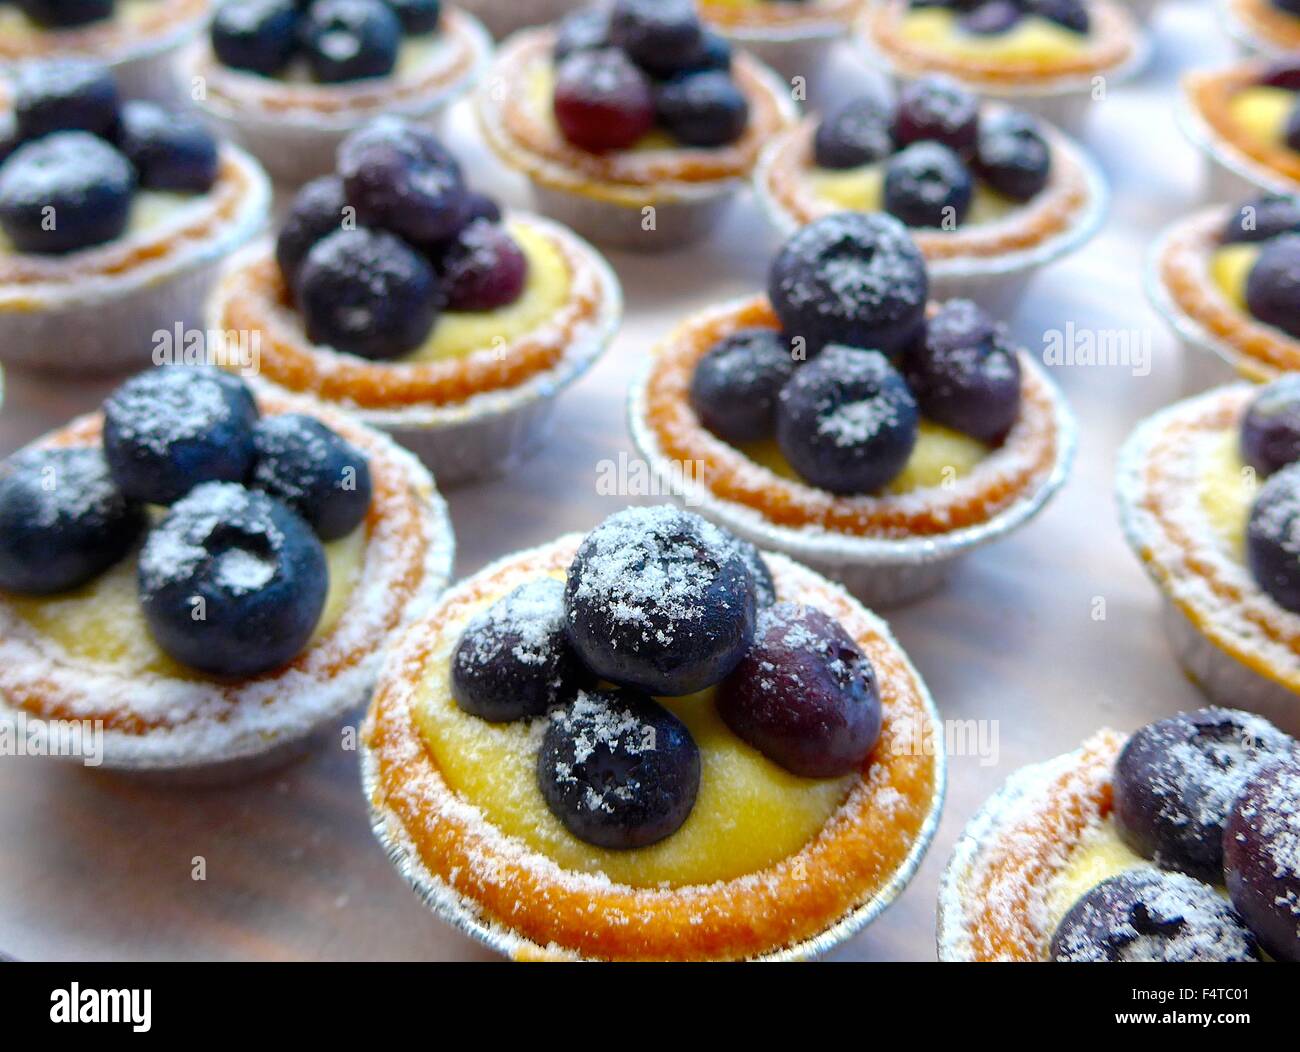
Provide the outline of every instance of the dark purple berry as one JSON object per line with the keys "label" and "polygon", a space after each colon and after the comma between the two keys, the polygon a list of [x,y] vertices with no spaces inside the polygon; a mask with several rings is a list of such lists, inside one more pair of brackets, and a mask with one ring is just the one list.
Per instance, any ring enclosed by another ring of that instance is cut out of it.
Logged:
{"label": "dark purple berry", "polygon": [[75,27],[112,18],[115,0],[16,0],[18,8],[33,22],[44,29],[59,29]]}
{"label": "dark purple berry", "polygon": [[152,102],[132,100],[123,106],[116,139],[119,148],[136,169],[141,188],[190,193],[205,193],[217,180],[219,162],[217,142],[202,121],[192,115],[168,110]]}
{"label": "dark purple berry", "polygon": [[381,0],[315,0],[303,16],[298,30],[301,45],[314,79],[321,83],[341,83],[386,76],[392,72],[396,64],[402,36],[401,25],[393,9]]}
{"label": "dark purple berry", "polygon": [[217,59],[227,67],[244,70],[270,77],[282,73],[298,50],[299,11],[292,0],[222,0],[214,12],[210,30],[211,43]]}
{"label": "dark purple berry", "polygon": [[1300,459],[1300,375],[1288,374],[1261,388],[1251,401],[1243,417],[1240,439],[1241,458],[1254,468],[1260,476],[1266,477]]}
{"label": "dark purple berry", "polygon": [[300,267],[310,250],[318,241],[343,228],[349,207],[341,179],[334,175],[326,175],[306,183],[294,197],[276,240],[276,259],[283,278],[291,291],[295,288]]}
{"label": "dark purple berry", "polygon": [[558,124],[567,141],[592,152],[623,149],[632,146],[655,126],[656,102],[651,80],[617,48],[590,51],[579,51],[566,58],[557,68],[553,107]]}
{"label": "dark purple berry", "polygon": [[735,443],[752,441],[770,436],[775,428],[775,409],[779,392],[796,370],[789,343],[778,330],[755,328],[732,333],[715,344],[696,365],[690,388],[690,402],[704,426],[727,442]]}
{"label": "dark purple berry", "polygon": [[499,223],[502,219],[502,211],[497,201],[485,194],[474,191],[468,191],[466,195],[466,224],[479,220],[485,220],[491,223]]}
{"label": "dark purple berry", "polygon": [[937,142],[959,153],[967,153],[975,148],[979,122],[979,99],[952,78],[941,75],[930,75],[909,83],[900,92],[894,126],[894,137],[899,148],[923,141]]}
{"label": "dark purple berry", "polygon": [[656,78],[666,79],[683,72],[698,68],[705,50],[704,31],[693,0],[614,0],[611,12],[611,37],[614,44],[624,50],[637,65]]}
{"label": "dark purple berry", "polygon": [[939,143],[926,141],[913,144],[895,155],[887,162],[884,181],[884,204],[887,211],[911,227],[954,229],[963,222],[969,210],[974,192],[974,184],[969,169],[955,152]]}
{"label": "dark purple berry", "polygon": [[1036,120],[1021,111],[1008,111],[988,117],[981,124],[973,165],[975,173],[994,190],[1016,201],[1026,201],[1034,197],[1047,185],[1051,171],[1051,150]]}
{"label": "dark purple berry", "polygon": [[1281,88],[1290,91],[1300,91],[1300,59],[1289,57],[1271,62],[1260,77],[1258,83],[1262,86]]}
{"label": "dark purple berry", "polygon": [[442,7],[441,0],[385,0],[397,16],[403,33],[407,35],[421,35],[431,33],[437,30],[441,21]]}
{"label": "dark purple berry", "polygon": [[1286,610],[1300,613],[1300,464],[1292,464],[1275,473],[1265,482],[1255,499],[1248,522],[1246,540],[1248,562],[1253,576],[1259,587]]}
{"label": "dark purple berry", "polygon": [[818,167],[829,169],[850,169],[885,159],[895,151],[891,130],[895,114],[889,104],[871,95],[854,99],[831,113],[820,122],[814,137],[814,159]]}
{"label": "dark purple berry", "polygon": [[118,118],[119,96],[112,72],[103,64],[79,58],[63,58],[22,64],[17,69],[14,90],[14,120],[19,138],[29,140],[57,131],[82,131],[103,137],[111,133]]}
{"label": "dark purple berry", "polygon": [[1224,244],[1266,241],[1284,234],[1300,234],[1300,198],[1291,195],[1265,194],[1246,203],[1234,211],[1221,234],[1221,240]]}
{"label": "dark purple berry", "polygon": [[476,220],[460,231],[441,255],[438,267],[447,311],[492,311],[517,301],[524,289],[528,271],[527,258],[516,242],[501,225],[484,220]]}
{"label": "dark purple berry", "polygon": [[1300,234],[1285,234],[1265,243],[1247,279],[1246,298],[1250,313],[1257,319],[1282,330],[1292,336],[1300,338]]}
{"label": "dark purple berry", "polygon": [[723,146],[736,141],[744,134],[749,118],[749,102],[728,73],[715,70],[681,75],[666,84],[658,91],[656,109],[658,121],[667,132],[680,142],[689,146],[709,148]]}
{"label": "dark purple berry", "polygon": [[345,537],[364,521],[371,505],[372,487],[368,456],[318,419],[300,414],[281,414],[261,419],[254,432],[255,457],[248,485],[276,497],[298,513],[325,542]]}

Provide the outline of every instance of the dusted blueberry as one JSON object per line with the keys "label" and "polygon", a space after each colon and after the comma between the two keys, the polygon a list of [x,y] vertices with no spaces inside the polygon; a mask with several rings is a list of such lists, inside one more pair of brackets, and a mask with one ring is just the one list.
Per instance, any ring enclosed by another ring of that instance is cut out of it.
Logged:
{"label": "dusted blueberry", "polygon": [[96,448],[39,448],[21,452],[0,463],[0,589],[27,595],[48,595],[79,587],[96,577],[126,555],[144,528],[146,519],[140,507],[126,498],[113,481],[101,451]]}
{"label": "dusted blueberry", "polygon": [[171,365],[145,371],[122,384],[104,403],[103,448],[116,483],[130,499],[159,504],[170,504],[199,484],[211,481],[243,482],[253,461],[253,432],[259,412],[248,387],[240,378],[211,367]]}
{"label": "dusted blueberry", "polygon": [[883,193],[885,209],[909,226],[951,230],[963,222],[969,210],[974,191],[974,184],[969,170],[956,153],[939,143],[926,141],[913,144],[892,157],[886,165]]}
{"label": "dusted blueberry", "polygon": [[1238,711],[1210,708],[1165,719],[1142,728],[1128,741],[1116,764],[1114,778],[1114,818],[1119,835],[1134,851],[1165,869],[1177,869],[1215,884],[1222,882],[1224,825],[1243,783],[1266,762],[1291,750],[1290,739],[1260,717]]}
{"label": "dusted blueberry", "polygon": [[328,591],[328,570],[323,545],[304,521],[280,501],[233,483],[213,482],[199,486],[172,507],[169,513],[150,533],[141,552],[138,577],[140,599],[150,632],[162,650],[175,660],[210,676],[254,677],[285,665],[305,649],[322,614]]}
{"label": "dusted blueberry", "polygon": [[962,18],[960,25],[962,30],[968,33],[978,35],[995,35],[1007,32],[1023,18],[1021,8],[1011,0],[988,0]]}
{"label": "dusted blueberry", "polygon": [[118,118],[119,97],[113,74],[107,66],[86,59],[64,58],[46,61],[25,63],[19,66],[15,80],[14,116],[18,137],[29,140],[57,131],[83,131],[104,137],[110,134]]}
{"label": "dusted blueberry", "polygon": [[565,630],[564,582],[554,578],[541,578],[519,586],[470,620],[453,654],[451,664],[452,695],[462,710],[491,722],[506,722],[543,714],[555,705],[570,701],[581,686],[590,685],[591,678],[568,641]]}
{"label": "dusted blueberry", "polygon": [[441,0],[385,0],[397,16],[404,34],[419,35],[435,32],[441,20],[442,9]]}
{"label": "dusted blueberry", "polygon": [[653,128],[656,116],[655,96],[650,78],[615,47],[601,50],[576,52],[562,61],[557,69],[553,105],[555,117],[566,139],[579,147],[594,152],[623,149],[634,144]]}
{"label": "dusted blueberry", "polygon": [[657,118],[666,131],[681,143],[697,147],[717,147],[734,142],[744,134],[749,118],[749,102],[727,72],[715,70],[682,75],[663,85],[657,96]]}
{"label": "dusted blueberry", "polygon": [[222,0],[214,13],[210,30],[210,38],[214,53],[222,65],[272,77],[283,71],[298,51],[299,12],[293,0]]}
{"label": "dusted blueberry", "polygon": [[719,685],[715,698],[719,714],[735,734],[789,772],[808,778],[831,778],[859,771],[879,739],[882,726],[882,710],[876,674],[870,661],[838,622],[816,608],[784,601],[760,612],[753,645],[730,675]]}
{"label": "dusted blueberry", "polygon": [[979,103],[977,97],[951,78],[940,74],[920,78],[906,85],[900,92],[894,126],[894,137],[899,148],[923,141],[937,142],[959,153],[967,153],[975,148],[979,122]]}
{"label": "dusted blueberry", "polygon": [[1086,34],[1090,27],[1090,17],[1083,0],[1021,0],[1027,14],[1035,15],[1056,23],[1077,33]]}
{"label": "dusted blueberry", "polygon": [[1255,772],[1243,787],[1226,825],[1224,843],[1225,877],[1232,904],[1258,937],[1262,947],[1277,961],[1300,962],[1300,752],[1293,752],[1291,757],[1277,760]]}
{"label": "dusted blueberry", "polygon": [[114,0],[17,0],[17,6],[31,21],[44,28],[57,29],[80,26],[110,18],[113,13]]}
{"label": "dusted blueberry", "polygon": [[1253,576],[1260,587],[1282,607],[1293,612],[1300,612],[1300,464],[1293,464],[1271,475],[1255,498],[1248,523],[1246,541],[1248,562]]}
{"label": "dusted blueberry", "polygon": [[1051,170],[1051,150],[1037,121],[1027,114],[1017,111],[1004,111],[986,119],[981,123],[973,169],[993,190],[1017,201],[1026,201],[1034,197],[1047,185]]}
{"label": "dusted blueberry", "polygon": [[334,175],[326,175],[308,182],[296,194],[278,234],[276,244],[276,259],[285,283],[291,290],[295,288],[300,268],[309,251],[318,242],[333,233],[342,229],[349,208],[341,179]]}
{"label": "dusted blueberry", "polygon": [[700,691],[720,681],[739,661],[752,640],[756,607],[755,585],[750,568],[731,535],[694,514],[667,506],[629,508],[608,518],[584,539],[568,571],[565,599],[568,635],[580,657],[601,678],[661,696],[679,696]]}
{"label": "dusted blueberry", "polygon": [[987,443],[998,444],[1019,416],[1021,379],[1019,359],[1002,326],[995,324],[986,312],[970,301],[956,300],[946,302],[928,322],[924,338],[917,341],[902,356],[901,369],[924,417]]}
{"label": "dusted blueberry", "polygon": [[730,535],[741,557],[749,569],[754,582],[757,606],[760,611],[776,602],[777,596],[775,583],[769,567],[756,546],[740,537]]}
{"label": "dusted blueberry", "polygon": [[850,169],[885,159],[894,152],[891,128],[894,118],[892,106],[874,96],[865,96],[854,99],[838,108],[821,121],[814,136],[814,156],[817,166],[828,169]]}
{"label": "dusted blueberry", "polygon": [[889,215],[843,212],[814,221],[792,236],[776,256],[769,274],[769,298],[789,337],[804,339],[809,356],[831,343],[877,349],[890,355],[910,344],[922,327],[929,285],[924,258],[903,225]]}
{"label": "dusted blueberry", "polygon": [[650,698],[633,690],[580,692],[570,708],[556,715],[548,726],[538,756],[538,779],[542,795],[551,811],[575,837],[602,848],[620,850],[645,847],[669,837],[685,822],[695,803],[702,769],[699,750],[684,723]]}
{"label": "dusted blueberry", "polygon": [[126,228],[137,178],[129,161],[112,146],[87,132],[57,132],[21,146],[0,165],[0,227],[21,253],[58,254],[103,244],[120,236]]}
{"label": "dusted blueberry", "polygon": [[554,61],[557,65],[570,55],[578,51],[601,50],[613,46],[611,39],[610,13],[606,7],[592,7],[577,10],[564,17],[558,24],[553,54]]}
{"label": "dusted blueberry", "polygon": [[1247,305],[1252,315],[1267,324],[1275,326],[1292,336],[1300,338],[1300,234],[1287,234],[1265,243],[1247,279],[1246,294]]}
{"label": "dusted blueberry", "polygon": [[255,458],[250,476],[250,486],[276,497],[301,516],[323,541],[335,540],[351,533],[365,518],[371,504],[372,486],[367,455],[316,418],[298,414],[283,414],[261,419],[254,432]]}
{"label": "dusted blueberry", "polygon": [[359,223],[386,229],[417,245],[441,241],[454,235],[466,223],[467,191],[459,164],[436,136],[427,129],[398,118],[383,117],[347,137],[339,147],[337,168],[349,203],[355,207]]}
{"label": "dusted blueberry", "polygon": [[693,0],[614,0],[611,15],[611,36],[614,44],[624,50],[634,62],[656,78],[666,79],[679,73],[698,68],[705,50],[704,28],[700,20]]}
{"label": "dusted blueberry", "polygon": [[1052,961],[1075,962],[1251,962],[1259,960],[1257,941],[1234,910],[1207,884],[1186,875],[1139,867],[1105,880],[1086,893],[1064,917],[1052,937],[1049,951]]}
{"label": "dusted blueberry", "polygon": [[1240,439],[1241,458],[1265,478],[1300,458],[1300,375],[1287,374],[1260,389],[1251,401],[1243,418]]}
{"label": "dusted blueberry", "polygon": [[185,192],[206,192],[214,185],[218,172],[218,152],[216,140],[200,120],[188,114],[174,112],[148,101],[130,101],[122,109],[120,125],[117,131],[117,145],[136,169],[141,186],[149,189]]}
{"label": "dusted blueberry", "polygon": [[485,220],[491,223],[499,223],[502,219],[502,212],[498,203],[488,195],[474,191],[467,191],[466,198],[466,224],[479,220]]}
{"label": "dusted blueberry", "polygon": [[387,232],[358,228],[337,231],[312,246],[300,268],[296,296],[308,336],[313,342],[373,360],[395,359],[419,347],[430,334],[438,313],[439,291],[431,264],[408,244]]}
{"label": "dusted blueberry", "polygon": [[341,83],[386,76],[395,68],[403,31],[397,15],[383,0],[314,0],[299,23],[299,36],[304,53],[316,81],[323,83]]}
{"label": "dusted blueberry", "polygon": [[706,428],[726,441],[734,443],[752,441],[770,436],[774,431],[776,402],[780,390],[794,373],[796,365],[789,342],[778,330],[754,328],[734,332],[716,343],[696,365],[690,388],[690,403]]}
{"label": "dusted blueberry", "polygon": [[450,311],[490,311],[513,304],[523,294],[528,272],[528,261],[518,244],[500,224],[477,219],[461,230],[441,254],[438,269],[445,298],[445,308]]}
{"label": "dusted blueberry", "polygon": [[833,493],[846,494],[872,493],[887,485],[904,469],[917,440],[919,419],[917,405],[903,378],[880,352],[832,345],[813,361],[800,368],[782,390],[778,401],[776,436],[781,452],[804,481]]}
{"label": "dusted blueberry", "polygon": [[1265,241],[1287,233],[1300,234],[1300,198],[1289,195],[1265,194],[1244,204],[1232,213],[1221,234],[1221,239],[1224,244]]}

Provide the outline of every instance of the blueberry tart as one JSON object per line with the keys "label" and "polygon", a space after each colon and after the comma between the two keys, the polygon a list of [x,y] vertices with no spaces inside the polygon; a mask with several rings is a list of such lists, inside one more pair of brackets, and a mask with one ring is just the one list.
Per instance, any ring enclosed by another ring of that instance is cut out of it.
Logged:
{"label": "blueberry tart", "polygon": [[363,728],[362,777],[376,835],[401,873],[436,913],[501,952],[523,959],[700,960],[806,957],[830,948],[876,917],[911,878],[937,826],[945,782],[943,751],[922,747],[938,719],[925,685],[884,624],[839,588],[783,556],[764,553],[691,513],[661,506],[620,511],[591,531],[506,557],[453,588],[390,651]]}
{"label": "blueberry tart", "polygon": [[941,961],[1171,962],[1241,963],[1300,960],[1300,821],[1300,744],[1260,717],[1236,710],[1211,708],[1156,721],[1128,736],[1102,729],[1074,752],[1018,770],[966,826],[940,884],[938,937]]}
{"label": "blueberry tart", "polygon": [[932,294],[1013,300],[1037,268],[1078,248],[1095,232],[1104,215],[1106,194],[1103,176],[1075,142],[1027,113],[980,101],[950,77],[925,76],[904,87],[896,99],[875,93],[852,98],[776,137],[764,153],[755,174],[756,190],[769,218],[784,236],[820,217],[840,211],[888,212],[907,224],[928,262]]}
{"label": "blueberry tart", "polygon": [[1242,384],[1218,388],[1165,409],[1141,424],[1122,449],[1119,470],[1120,509],[1127,538],[1163,596],[1163,622],[1176,657],[1187,673],[1213,701],[1259,712],[1291,733],[1300,732],[1300,559],[1294,539],[1300,495],[1300,391],[1293,373],[1260,388]]}
{"label": "blueberry tart", "polygon": [[292,186],[331,172],[337,147],[346,135],[383,114],[429,122],[442,117],[450,103],[470,89],[487,67],[492,43],[485,29],[471,14],[437,0],[217,0],[207,37],[186,49],[179,62],[181,74],[198,89],[195,101],[222,132],[260,159],[276,180]]}
{"label": "blueberry tart", "polygon": [[657,348],[629,398],[632,437],[670,493],[763,548],[777,549],[838,579],[874,607],[914,599],[938,586],[959,556],[1029,520],[1064,481],[1073,454],[1074,419],[1056,387],[988,312],[968,299],[927,303],[928,280],[923,256],[900,222],[885,214],[839,213],[813,222],[788,241],[771,266],[768,294],[727,303],[686,320]]}
{"label": "blueberry tart", "polygon": [[125,99],[109,68],[78,58],[27,64],[16,75],[7,122],[14,146],[0,163],[0,360],[13,366],[79,375],[117,372],[146,365],[178,334],[202,330],[202,306],[221,263],[253,236],[265,221],[271,193],[261,167],[240,149],[217,142],[197,118],[150,101]]}
{"label": "blueberry tart", "polygon": [[671,248],[708,234],[751,174],[762,146],[794,119],[790,90],[766,67],[742,51],[736,52],[701,22],[692,0],[617,0],[610,7],[579,11],[555,26],[519,33],[500,50],[493,72],[476,96],[480,123],[488,143],[506,164],[528,175],[541,210],[596,241],[644,252]]}
{"label": "blueberry tart", "polygon": [[857,15],[866,5],[864,0],[699,0],[701,15],[711,27],[738,47],[742,47],[786,76],[816,77],[825,64],[835,43],[846,37]]}
{"label": "blueberry tart", "polygon": [[428,606],[449,580],[453,541],[446,509],[424,467],[388,439],[347,416],[210,367],[169,366],[138,374],[109,395],[100,412],[79,418],[0,463],[0,721],[26,724],[28,733],[55,734],[60,721],[102,721],[104,767],[191,779],[234,776],[290,755],[368,695],[388,636]]}
{"label": "blueberry tart", "polygon": [[1300,5],[1291,0],[1218,0],[1221,18],[1229,33],[1246,51],[1276,57],[1300,50]]}

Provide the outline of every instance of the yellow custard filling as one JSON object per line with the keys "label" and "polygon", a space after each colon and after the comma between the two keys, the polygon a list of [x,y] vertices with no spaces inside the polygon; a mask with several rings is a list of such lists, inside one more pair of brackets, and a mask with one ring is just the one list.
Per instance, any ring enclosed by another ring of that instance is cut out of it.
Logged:
{"label": "yellow custard filling", "polygon": [[1053,21],[1034,15],[1023,17],[1008,31],[1000,34],[971,34],[962,30],[957,12],[942,8],[924,8],[909,11],[903,18],[901,32],[903,40],[951,55],[970,57],[975,60],[1047,60],[1073,57],[1088,47],[1088,35],[1075,32]]}
{"label": "yellow custard filling", "polygon": [[[922,418],[919,425],[917,443],[904,469],[886,488],[885,492],[898,495],[921,489],[950,485],[967,474],[990,453],[990,448],[978,440]],[[775,439],[765,439],[738,446],[746,456],[783,478],[793,481],[803,481],[781,452]]]}
{"label": "yellow custard filling", "polygon": [[1089,831],[1069,857],[1064,868],[1053,876],[1047,898],[1048,935],[1054,931],[1066,914],[1080,898],[1099,883],[1132,868],[1151,864],[1129,848],[1121,839],[1112,820],[1107,819],[1094,829]]}
{"label": "yellow custard filling", "polygon": [[[124,676],[149,674],[171,678],[197,680],[206,678],[200,673],[174,661],[159,648],[151,635],[140,603],[137,584],[138,553],[133,553],[96,579],[77,590],[50,597],[26,597],[6,595],[0,599],[42,635],[50,638],[74,660],[113,665]],[[312,639],[312,644],[333,630],[339,621],[353,591],[364,560],[367,535],[364,523],[344,538],[325,544],[330,586],[323,612]]]}
{"label": "yellow custard filling", "polygon": [[528,268],[523,293],[514,303],[492,311],[472,312],[442,312],[424,344],[405,357],[403,361],[428,362],[464,357],[475,351],[496,346],[501,348],[546,324],[567,303],[570,294],[571,276],[567,261],[556,243],[536,229],[522,223],[511,223],[507,227],[527,259]]}
{"label": "yellow custard filling", "polygon": [[1226,551],[1238,562],[1245,561],[1245,535],[1251,508],[1260,483],[1254,470],[1244,463],[1239,452],[1239,438],[1236,429],[1229,429],[1209,440],[1203,452],[1200,488],[1200,503],[1212,529]]}
{"label": "yellow custard filling", "polygon": [[451,696],[450,657],[469,618],[500,596],[491,596],[447,626],[425,669],[413,715],[430,753],[450,788],[479,809],[492,825],[565,868],[603,874],[613,881],[637,887],[703,885],[756,872],[798,851],[821,830],[849,793],[856,776],[822,780],[804,779],[785,771],[733,735],[718,716],[709,691],[687,697],[658,699],[687,725],[700,751],[702,766],[699,793],[689,817],[675,833],[655,845],[623,852],[598,848],[575,838],[549,810],[537,785],[536,762],[546,719],[494,725],[462,711]]}
{"label": "yellow custard filling", "polygon": [[[146,234],[170,221],[180,210],[198,200],[201,195],[165,191],[139,190],[133,195],[130,214],[123,237],[131,237]],[[4,234],[0,231],[0,255],[17,255],[17,250]]]}
{"label": "yellow custard filling", "polygon": [[1261,252],[1260,245],[1251,243],[1238,243],[1221,246],[1212,253],[1210,261],[1210,274],[1213,282],[1233,305],[1243,312],[1248,312],[1246,289],[1249,276]]}
{"label": "yellow custard filling", "polygon": [[[812,188],[817,197],[846,210],[868,212],[882,211],[884,204],[885,162],[875,162],[858,168],[839,170],[813,168],[810,177]],[[994,191],[983,183],[976,181],[970,209],[963,221],[962,226],[996,221],[1020,206],[1017,202]]]}
{"label": "yellow custard filling", "polygon": [[1297,103],[1297,93],[1281,88],[1265,86],[1256,86],[1239,90],[1229,102],[1229,111],[1233,120],[1250,136],[1259,141],[1276,145],[1284,145],[1286,123],[1291,112]]}

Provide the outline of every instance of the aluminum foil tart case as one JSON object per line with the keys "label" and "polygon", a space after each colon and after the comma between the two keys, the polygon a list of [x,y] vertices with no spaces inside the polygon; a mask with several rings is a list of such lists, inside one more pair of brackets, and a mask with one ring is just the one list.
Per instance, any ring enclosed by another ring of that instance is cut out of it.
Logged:
{"label": "aluminum foil tart case", "polygon": [[1265,39],[1246,23],[1234,9],[1241,0],[1215,0],[1219,24],[1232,41],[1240,58],[1250,58],[1260,56],[1270,58],[1280,58],[1287,54],[1287,48]]}
{"label": "aluminum foil tart case", "polygon": [[1036,490],[982,523],[935,536],[894,539],[854,536],[815,529],[797,529],[771,523],[751,508],[718,498],[706,487],[673,470],[646,418],[646,391],[653,365],[652,359],[629,389],[629,425],[633,441],[666,493],[679,503],[765,549],[776,550],[840,583],[871,608],[884,608],[916,601],[943,586],[959,561],[975,549],[999,539],[1032,519],[1064,483],[1072,465],[1077,439],[1076,420],[1056,385],[1022,352],[1021,369],[1034,369],[1052,396],[1058,439],[1057,457],[1050,472]]}
{"label": "aluminum foil tart case", "polygon": [[1176,104],[1175,112],[1180,131],[1203,153],[1205,194],[1207,199],[1215,201],[1239,201],[1255,196],[1261,191],[1272,193],[1294,195],[1300,192],[1300,186],[1248,157],[1216,135],[1190,103],[1184,91]]}
{"label": "aluminum foil tart case", "polygon": [[156,332],[171,331],[178,325],[187,330],[204,328],[204,305],[226,259],[253,238],[266,223],[271,197],[269,182],[259,165],[242,151],[225,143],[222,153],[236,164],[248,188],[235,215],[212,233],[161,260],[137,264],[122,272],[47,283],[0,286],[0,362],[27,369],[78,376],[119,373],[151,366]]}
{"label": "aluminum foil tart case", "polygon": [[[495,951],[513,959],[579,960],[576,954],[554,947],[540,947],[482,912],[475,904],[428,870],[403,828],[378,801],[377,762],[363,734],[360,741],[361,783],[369,808],[372,831],[393,865],[431,911],[457,929]],[[775,950],[754,960],[773,961],[803,961],[823,955],[858,933],[878,917],[909,884],[929,848],[941,818],[947,787],[947,758],[942,748],[935,751],[935,792],[929,810],[903,863],[875,894],[814,937]],[[874,627],[898,651],[918,685],[931,726],[932,741],[942,742],[942,720],[929,690],[883,621],[868,612]]]}
{"label": "aluminum foil tart case", "polygon": [[[103,730],[102,763],[97,769],[153,784],[185,786],[223,785],[246,779],[289,762],[322,743],[341,719],[367,702],[386,649],[377,647],[343,676],[316,685],[309,703],[299,710],[283,712],[274,722],[254,728],[229,730],[220,724],[205,724],[191,733],[147,740],[139,736],[108,728]],[[448,509],[425,468],[415,458],[379,435],[369,436],[383,444],[385,456],[394,457],[427,504],[428,536],[422,583],[407,605],[395,634],[430,607],[451,581],[455,541]],[[301,411],[317,416],[345,435],[358,429],[347,416],[275,389],[254,379],[249,381],[259,398],[273,396],[286,411]],[[10,726],[30,739],[49,740],[50,731],[47,722],[7,703],[0,691],[0,726]],[[78,757],[60,757],[66,762],[81,762]],[[387,588],[382,581],[368,587]]]}

